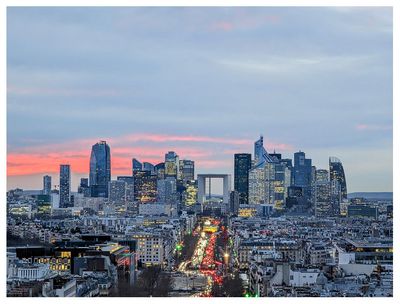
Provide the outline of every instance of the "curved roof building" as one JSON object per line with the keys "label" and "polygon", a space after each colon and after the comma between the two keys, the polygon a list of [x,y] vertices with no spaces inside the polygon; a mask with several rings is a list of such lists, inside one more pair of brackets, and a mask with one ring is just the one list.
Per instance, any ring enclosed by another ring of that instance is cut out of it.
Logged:
{"label": "curved roof building", "polygon": [[336,157],[329,157],[329,161],[330,181],[331,181],[335,180],[339,182],[341,189],[342,199],[347,199],[347,188],[345,174],[343,166],[340,160]]}

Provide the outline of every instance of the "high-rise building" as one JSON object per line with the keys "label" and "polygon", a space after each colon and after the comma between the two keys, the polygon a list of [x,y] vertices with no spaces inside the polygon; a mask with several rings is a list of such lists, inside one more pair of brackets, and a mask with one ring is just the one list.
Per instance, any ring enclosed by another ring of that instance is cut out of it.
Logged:
{"label": "high-rise building", "polygon": [[329,157],[329,172],[331,184],[331,195],[333,203],[333,211],[335,215],[339,215],[346,216],[347,212],[347,188],[344,170],[343,166],[341,162],[338,158],[334,157]]}
{"label": "high-rise building", "polygon": [[315,182],[314,189],[314,202],[315,216],[320,217],[332,216],[333,214],[333,207],[331,199],[331,185],[329,181],[329,180],[324,181],[323,180]]}
{"label": "high-rise building", "polygon": [[329,174],[328,170],[322,169],[317,169],[316,171],[316,175],[315,182],[325,182],[329,181]]}
{"label": "high-rise building", "polygon": [[190,181],[195,179],[194,168],[194,161],[190,160],[180,160],[179,162],[179,166],[180,178],[184,181]]}
{"label": "high-rise building", "polygon": [[250,169],[249,174],[249,198],[248,200],[249,204],[273,204],[274,198],[274,192],[275,169],[274,160],[270,157],[268,153],[265,149],[263,145],[263,137],[260,135],[260,139],[255,142],[254,147],[254,156],[255,154],[254,166]]}
{"label": "high-rise building", "polygon": [[234,190],[238,192],[239,198],[239,204],[248,204],[249,188],[249,172],[251,168],[251,154],[245,153],[238,154],[234,154]]}
{"label": "high-rise building", "polygon": [[82,193],[84,196],[85,197],[89,197],[91,196],[89,184],[89,179],[87,178],[81,178],[80,180],[80,184],[78,188],[78,193]]}
{"label": "high-rise building", "polygon": [[143,162],[143,169],[144,171],[148,171],[152,173],[153,175],[154,171],[154,165],[148,162]]}
{"label": "high-rise building", "polygon": [[133,158],[132,161],[132,173],[136,172],[137,171],[141,171],[143,168],[142,163],[135,158]]}
{"label": "high-rise building", "polygon": [[43,178],[43,194],[46,195],[50,195],[51,193],[51,176],[47,175],[46,174]]}
{"label": "high-rise building", "polygon": [[184,206],[192,206],[196,204],[197,199],[197,195],[198,191],[197,182],[194,180],[189,180],[185,182],[185,189],[182,194],[182,202]]}
{"label": "high-rise building", "polygon": [[71,195],[70,191],[71,187],[71,182],[70,165],[66,164],[61,164],[60,167],[60,184],[59,188],[60,192],[59,196],[60,198],[59,203],[59,207],[62,208],[72,207],[71,200]]}
{"label": "high-rise building", "polygon": [[261,136],[259,140],[255,142],[254,148],[255,156],[254,164],[249,173],[249,204],[267,204],[277,210],[282,210],[285,206],[285,202],[288,195],[287,189],[291,184],[291,161],[286,160],[282,160],[281,154],[275,153],[269,154],[263,146],[263,137]]}
{"label": "high-rise building", "polygon": [[238,191],[234,190],[235,191],[231,191],[230,195],[230,199],[229,203],[230,207],[230,214],[234,215],[238,215],[239,208],[240,202],[240,196]]}
{"label": "high-rise building", "polygon": [[147,203],[156,202],[157,198],[157,176],[152,174],[148,171],[142,171],[138,171],[134,172],[134,193],[135,201],[142,203]]}
{"label": "high-rise building", "polygon": [[127,209],[126,192],[126,182],[122,180],[111,180],[108,184],[108,191],[109,195],[108,198],[108,202],[111,203],[116,213],[125,213]]}
{"label": "high-rise building", "polygon": [[89,186],[89,179],[87,178],[81,178],[80,181],[80,187],[88,188]]}
{"label": "high-rise building", "polygon": [[272,162],[272,159],[266,150],[263,145],[263,136],[261,135],[259,139],[254,144],[254,166],[257,166],[262,163],[267,162]]}
{"label": "high-rise building", "polygon": [[165,163],[161,162],[163,163],[160,163],[154,166],[154,171],[157,176],[157,179],[164,179],[165,177]]}
{"label": "high-rise building", "polygon": [[110,149],[105,141],[101,141],[92,146],[90,161],[90,174],[89,179],[91,191],[91,195],[94,197],[108,197],[108,184],[111,179],[111,160]]}
{"label": "high-rise building", "polygon": [[169,152],[165,154],[165,177],[174,177],[177,179],[179,179],[178,173],[179,171],[179,159],[178,155],[174,152],[173,151],[169,151]]}
{"label": "high-rise building", "polygon": [[292,159],[281,159],[280,162],[285,164],[288,169],[288,174],[290,175],[286,178],[289,178],[289,186],[295,185],[294,184],[294,175],[293,170]]}
{"label": "high-rise building", "polygon": [[280,210],[284,209],[286,204],[285,203],[288,196],[288,189],[291,183],[291,173],[290,169],[287,165],[287,163],[277,159],[277,162],[274,163],[275,177],[273,182],[274,188],[273,187],[274,196],[273,200],[274,208]]}
{"label": "high-rise building", "polygon": [[172,177],[168,177],[162,180],[157,180],[157,199],[159,202],[168,203],[175,203],[174,198],[176,198],[177,188],[177,186],[176,179]]}
{"label": "high-rise building", "polygon": [[334,157],[329,157],[329,162],[330,180],[337,180],[340,185],[342,199],[347,199],[347,188],[345,174],[343,166],[341,162],[338,158]]}
{"label": "high-rise building", "polygon": [[311,184],[313,184],[315,182],[316,178],[316,170],[317,170],[316,166],[312,166],[311,169]]}
{"label": "high-rise building", "polygon": [[311,200],[312,173],[312,159],[305,159],[305,153],[300,151],[295,153],[294,154],[294,186],[301,187],[303,188],[303,195],[307,200]]}
{"label": "high-rise building", "polygon": [[313,192],[312,190],[313,197],[313,201],[315,216],[320,217],[332,216],[333,208],[331,197],[331,185],[329,179],[329,172],[324,169],[315,169],[315,175],[313,185]]}
{"label": "high-rise building", "polygon": [[124,181],[126,184],[126,191],[125,196],[126,194],[126,199],[127,203],[131,203],[134,202],[135,198],[134,197],[134,177],[132,176],[118,176],[117,179],[119,181]]}
{"label": "high-rise building", "polygon": [[274,153],[270,153],[269,156],[274,159],[274,157],[277,161],[281,161],[282,159],[282,155],[280,153],[276,153],[274,150]]}

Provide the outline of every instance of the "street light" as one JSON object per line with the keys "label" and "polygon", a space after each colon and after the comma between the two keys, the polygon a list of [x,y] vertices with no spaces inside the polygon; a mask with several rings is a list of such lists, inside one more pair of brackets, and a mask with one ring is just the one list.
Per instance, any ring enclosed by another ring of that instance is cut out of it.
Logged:
{"label": "street light", "polygon": [[224,263],[227,265],[229,262],[229,258],[230,256],[228,252],[225,252],[223,258],[224,256]]}

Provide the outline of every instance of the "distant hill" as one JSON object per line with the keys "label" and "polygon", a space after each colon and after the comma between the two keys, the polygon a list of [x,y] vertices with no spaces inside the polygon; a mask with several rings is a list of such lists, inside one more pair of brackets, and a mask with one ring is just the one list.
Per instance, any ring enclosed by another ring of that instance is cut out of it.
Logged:
{"label": "distant hill", "polygon": [[349,199],[357,197],[362,197],[366,199],[372,199],[389,200],[393,200],[393,193],[391,192],[356,192],[352,193],[348,193],[348,197]]}

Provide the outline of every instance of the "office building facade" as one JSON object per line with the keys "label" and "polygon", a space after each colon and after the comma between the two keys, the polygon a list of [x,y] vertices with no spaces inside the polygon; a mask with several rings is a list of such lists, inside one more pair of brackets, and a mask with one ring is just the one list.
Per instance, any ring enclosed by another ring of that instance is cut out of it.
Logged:
{"label": "office building facade", "polygon": [[195,168],[194,161],[190,160],[180,160],[179,163],[179,169],[180,175],[179,173],[180,178],[184,181],[191,181],[195,179]]}
{"label": "office building facade", "polygon": [[238,192],[239,198],[239,204],[248,204],[249,188],[249,172],[251,168],[251,154],[246,153],[234,154],[234,190]]}
{"label": "office building facade", "polygon": [[101,141],[92,146],[92,150],[90,160],[90,174],[89,179],[92,197],[108,197],[108,184],[111,179],[111,160],[110,149],[108,145],[105,141]]}
{"label": "office building facade", "polygon": [[60,197],[59,206],[61,208],[65,208],[72,207],[71,200],[71,178],[70,165],[66,164],[62,164],[61,166],[60,164],[60,183],[59,188],[60,192],[59,197]]}
{"label": "office building facade", "polygon": [[50,195],[51,193],[51,176],[47,175],[46,174],[43,178],[43,194],[46,195]]}

